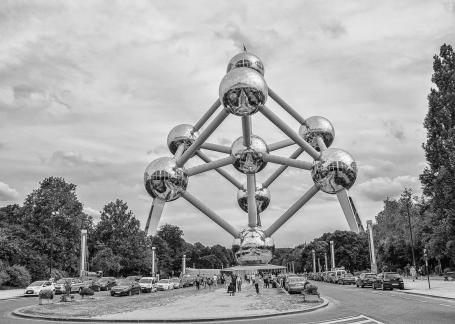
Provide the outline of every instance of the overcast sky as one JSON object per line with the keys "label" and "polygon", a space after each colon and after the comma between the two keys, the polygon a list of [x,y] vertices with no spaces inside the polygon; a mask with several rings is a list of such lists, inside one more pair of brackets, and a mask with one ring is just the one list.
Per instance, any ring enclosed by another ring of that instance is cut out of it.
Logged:
{"label": "overcast sky", "polygon": [[[373,219],[380,210],[386,197],[398,197],[405,186],[420,192],[419,175],[425,167],[425,157],[421,146],[425,139],[425,131],[422,125],[427,109],[427,95],[430,89],[433,57],[443,43],[455,44],[455,1],[113,1],[78,1],[0,1],[0,205],[19,203],[47,176],[60,176],[77,185],[77,193],[87,212],[96,217],[105,204],[118,198],[126,201],[144,227],[151,201],[143,186],[143,172],[148,163],[158,157],[170,155],[165,143],[169,130],[177,124],[186,123],[194,124],[217,98],[219,84],[230,58],[239,52],[244,44],[264,61],[266,80],[269,86],[305,117],[320,115],[330,120],[337,131],[333,147],[345,149],[355,157],[359,171],[357,182],[350,192],[356,203],[362,220]],[[336,198],[320,192],[274,235],[277,247],[293,246],[335,229],[347,230],[348,226]],[[247,224],[247,215],[236,204],[237,189],[216,173],[211,172],[190,178],[188,190],[239,229]],[[189,242],[230,245],[232,238],[183,199],[166,204],[160,224],[171,223],[180,226]],[[313,184],[308,171],[290,169],[270,187],[272,198],[271,205],[261,216],[266,228]],[[229,145],[242,134],[240,117],[229,116],[223,125],[210,137],[209,142]],[[284,135],[260,114],[253,116],[253,132],[269,143],[284,139]],[[268,105],[297,131],[300,125],[269,99]],[[277,166],[270,165],[257,176],[259,181],[264,180]],[[230,166],[228,171],[244,183],[246,178]],[[276,151],[285,157],[296,148]],[[195,157],[189,165],[201,164]]]}

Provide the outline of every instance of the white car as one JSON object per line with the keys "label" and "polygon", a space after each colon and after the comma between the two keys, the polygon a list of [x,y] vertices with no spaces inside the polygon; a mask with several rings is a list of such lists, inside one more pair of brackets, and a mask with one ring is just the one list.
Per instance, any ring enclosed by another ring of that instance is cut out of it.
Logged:
{"label": "white car", "polygon": [[157,290],[167,290],[174,289],[174,283],[169,279],[162,279],[157,282],[156,285]]}
{"label": "white car", "polygon": [[156,279],[155,277],[144,277],[140,279],[138,283],[139,283],[142,292],[154,292],[158,289],[155,287]]}
{"label": "white car", "polygon": [[51,290],[55,293],[55,288],[53,283],[50,281],[36,281],[32,283],[24,290],[24,296],[28,296],[39,295],[40,291],[43,290]]}

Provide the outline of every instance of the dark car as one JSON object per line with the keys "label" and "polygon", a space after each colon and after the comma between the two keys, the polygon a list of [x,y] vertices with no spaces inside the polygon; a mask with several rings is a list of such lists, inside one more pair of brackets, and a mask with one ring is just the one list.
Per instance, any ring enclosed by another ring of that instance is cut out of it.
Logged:
{"label": "dark car", "polygon": [[355,278],[351,273],[347,273],[339,277],[338,282],[338,284],[347,285],[345,284],[352,285],[350,284],[355,284]]}
{"label": "dark car", "polygon": [[355,283],[357,287],[359,287],[363,288],[367,286],[372,286],[372,285],[376,278],[376,274],[374,273],[361,273],[357,279]]}
{"label": "dark car", "polygon": [[300,293],[304,290],[306,282],[306,278],[298,276],[289,276],[288,278],[287,276],[284,286],[285,290],[289,292],[290,293]]}
{"label": "dark car", "polygon": [[101,291],[105,291],[109,290],[116,285],[116,279],[113,277],[103,277],[98,280],[98,284],[100,288]]}
{"label": "dark car", "polygon": [[139,294],[141,293],[141,289],[140,284],[135,281],[129,280],[123,279],[125,280],[120,280],[118,281],[116,286],[112,287],[110,291],[111,296],[124,296],[128,295],[130,296],[134,294]]}
{"label": "dark car", "polygon": [[400,289],[404,289],[404,285],[402,277],[397,273],[393,272],[384,272],[386,273],[382,273],[378,274],[372,285],[372,289],[380,288],[383,290],[388,289],[393,290],[394,287]]}
{"label": "dark car", "polygon": [[83,282],[84,286],[89,288],[95,292],[99,292],[100,290],[100,286],[97,281],[98,280],[92,279],[90,279]]}

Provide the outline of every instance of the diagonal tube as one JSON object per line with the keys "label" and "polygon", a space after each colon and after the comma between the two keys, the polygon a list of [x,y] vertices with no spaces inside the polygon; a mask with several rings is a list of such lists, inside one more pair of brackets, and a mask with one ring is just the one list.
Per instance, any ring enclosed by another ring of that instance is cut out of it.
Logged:
{"label": "diagonal tube", "polygon": [[[282,165],[263,183],[263,187],[265,188],[269,187],[274,180],[284,172],[287,168],[287,166],[286,165]],[[304,152],[304,150],[300,147],[298,147],[291,155],[289,158],[292,159],[296,159],[300,154]]]}
{"label": "diagonal tube", "polygon": [[[222,169],[215,169],[216,173],[217,172],[239,189],[243,189],[243,185],[231,175],[229,173]],[[211,159],[203,153],[199,151],[196,151],[196,155],[198,155],[203,161],[207,163],[211,162]]]}
{"label": "diagonal tube", "polygon": [[268,162],[285,165],[288,166],[307,170],[311,170],[313,166],[313,163],[309,162],[292,159],[264,153],[262,156],[263,160],[263,161]]}
{"label": "diagonal tube", "polygon": [[315,139],[317,139],[317,142],[319,147],[321,151],[323,151],[327,150],[327,148],[323,139],[321,139],[323,138],[319,136]]}
{"label": "diagonal tube", "polygon": [[230,154],[231,150],[231,148],[229,147],[217,144],[207,143],[203,143],[201,146],[201,148],[213,151]]}
{"label": "diagonal tube", "polygon": [[174,155],[174,159],[176,159],[180,158],[184,151],[185,147],[185,145],[183,143],[178,146],[177,150]]}
{"label": "diagonal tube", "polygon": [[300,124],[305,125],[306,123],[305,119],[295,110],[290,106],[281,98],[269,87],[268,89],[268,93],[271,98],[277,103],[295,119],[300,123]]}
{"label": "diagonal tube", "polygon": [[186,170],[187,175],[190,176],[196,175],[201,173],[215,169],[231,164],[235,161],[235,157],[229,156],[224,158],[204,164],[193,167]]}
{"label": "diagonal tube", "polygon": [[269,152],[281,149],[295,144],[296,143],[292,140],[290,139],[286,139],[275,143],[273,143],[267,146]]}
{"label": "diagonal tube", "polygon": [[182,167],[193,155],[199,148],[201,144],[205,142],[205,141],[214,131],[224,120],[230,113],[225,109],[223,109],[199,136],[194,142],[176,162],[177,166]]}
{"label": "diagonal tube", "polygon": [[249,147],[251,146],[252,124],[251,126],[251,116],[247,115],[249,116],[243,116],[242,119],[242,126],[243,138],[243,142],[244,146]]}
{"label": "diagonal tube", "polygon": [[154,198],[145,227],[145,234],[148,235],[149,228],[151,228],[151,235],[153,236],[156,234],[158,226],[163,210],[166,201],[160,198]]}
{"label": "diagonal tube", "polygon": [[239,232],[231,225],[214,212],[195,197],[188,192],[186,190],[181,196],[185,199],[207,216],[218,225],[229,233],[234,237],[238,237]]}
{"label": "diagonal tube", "polygon": [[222,104],[218,98],[215,102],[209,109],[194,126],[193,129],[193,131],[198,131],[207,121],[216,111],[220,106]]}
{"label": "diagonal tube", "polygon": [[248,223],[249,227],[253,227],[257,226],[257,210],[255,193],[256,191],[256,181],[255,174],[247,174],[247,189],[248,211]]}
{"label": "diagonal tube", "polygon": [[265,237],[269,237],[273,234],[286,222],[301,208],[320,190],[318,186],[314,185],[298,200],[278,219],[265,231]]}
{"label": "diagonal tube", "polygon": [[274,124],[282,131],[293,140],[309,154],[313,159],[318,160],[320,156],[320,153],[316,151],[313,147],[302,138],[290,127],[276,115],[267,107],[263,106],[261,110],[260,110],[263,115],[267,118]]}
{"label": "diagonal tube", "polygon": [[355,215],[355,214],[348,196],[347,191],[348,190],[343,189],[337,193],[337,197],[349,226],[351,231],[356,232],[354,233],[359,233],[359,229]]}

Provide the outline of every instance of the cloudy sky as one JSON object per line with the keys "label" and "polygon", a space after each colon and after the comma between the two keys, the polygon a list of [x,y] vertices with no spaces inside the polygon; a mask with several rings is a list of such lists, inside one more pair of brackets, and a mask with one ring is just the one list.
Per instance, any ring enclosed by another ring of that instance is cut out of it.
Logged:
{"label": "cloudy sky", "polygon": [[[333,146],[349,151],[357,160],[359,171],[357,182],[350,192],[356,203],[362,220],[373,219],[381,209],[384,197],[397,197],[405,186],[420,192],[418,177],[426,165],[421,145],[426,138],[422,124],[427,108],[427,95],[431,86],[432,57],[443,43],[455,43],[455,1],[96,1],[95,1],[0,1],[0,205],[19,203],[47,176],[60,176],[77,185],[77,193],[87,212],[96,216],[105,204],[117,198],[125,200],[144,225],[151,202],[143,187],[143,172],[148,163],[158,157],[170,155],[166,146],[167,133],[178,123],[195,123],[217,98],[219,84],[230,58],[239,52],[244,44],[264,61],[267,84],[305,117],[320,115],[329,119],[335,127],[336,137]],[[335,197],[320,192],[274,235],[276,246],[294,246],[329,231],[349,228]],[[190,179],[188,190],[239,229],[247,224],[247,216],[237,205],[235,188],[214,171]],[[160,224],[173,223],[183,228],[186,241],[229,245],[232,239],[187,202],[182,199],[166,204]],[[266,228],[312,185],[308,171],[290,169],[270,187],[272,195],[271,206],[261,216]],[[225,123],[210,137],[209,142],[228,145],[242,134],[239,117],[229,116]],[[253,117],[253,131],[269,143],[284,139],[284,135],[260,114]],[[299,124],[270,100],[268,105],[297,131]],[[263,181],[277,166],[271,165],[257,176]],[[228,171],[244,183],[245,177],[230,167]],[[277,151],[280,155],[288,156],[294,148]],[[190,165],[202,163],[195,158]]]}

